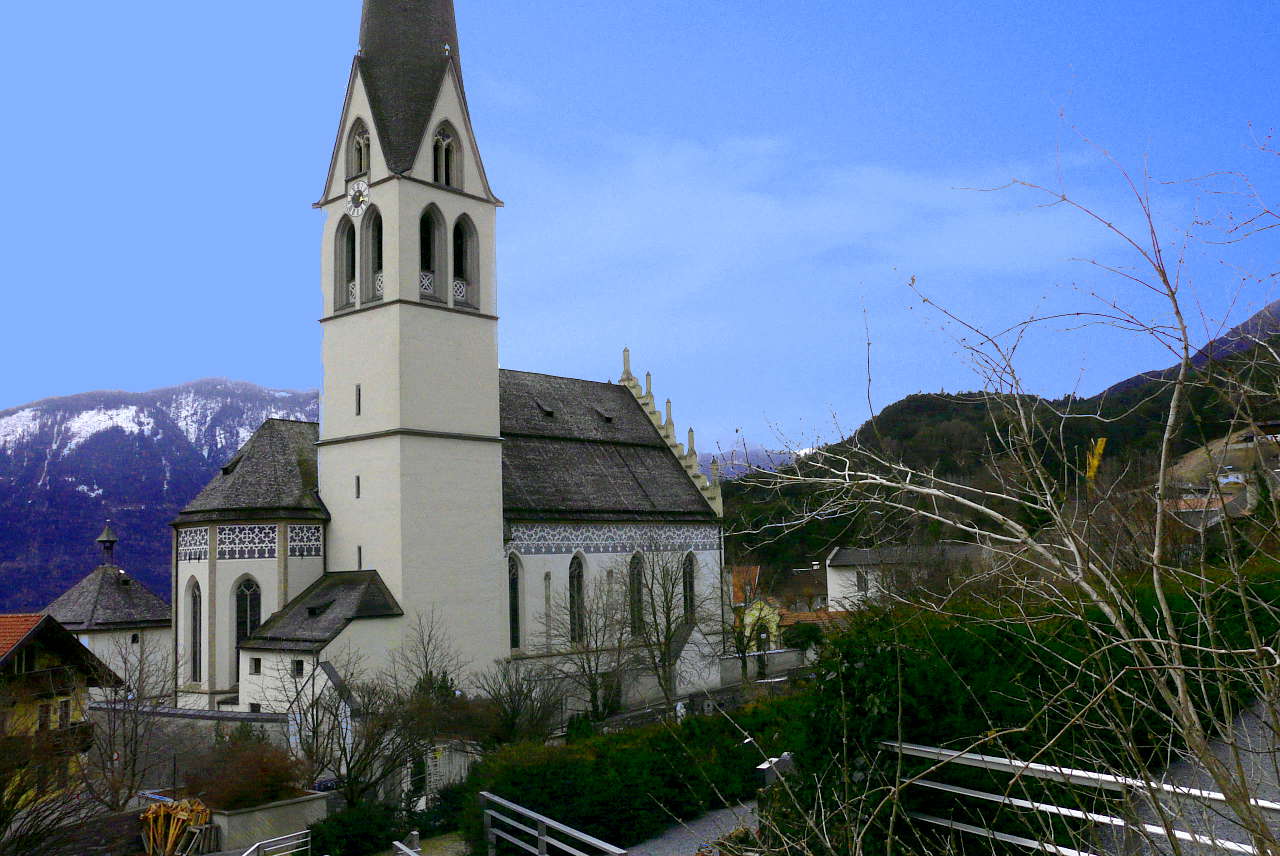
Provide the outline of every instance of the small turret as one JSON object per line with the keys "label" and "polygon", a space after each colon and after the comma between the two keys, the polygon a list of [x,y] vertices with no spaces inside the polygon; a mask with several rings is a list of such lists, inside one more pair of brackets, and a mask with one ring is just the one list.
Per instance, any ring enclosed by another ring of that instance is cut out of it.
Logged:
{"label": "small turret", "polygon": [[118,538],[113,531],[108,520],[101,534],[96,540],[100,547],[103,553],[103,559],[102,564],[108,566],[114,566],[114,550],[115,546],[118,542]]}

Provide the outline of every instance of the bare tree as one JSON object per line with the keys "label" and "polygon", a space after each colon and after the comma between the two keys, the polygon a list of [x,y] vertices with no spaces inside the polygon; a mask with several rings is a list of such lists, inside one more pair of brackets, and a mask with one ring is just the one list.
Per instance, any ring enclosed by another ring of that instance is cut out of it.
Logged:
{"label": "bare tree", "polygon": [[291,749],[307,766],[312,777],[333,776],[339,781],[338,789],[350,805],[357,804],[399,787],[412,762],[425,756],[439,738],[465,719],[464,703],[454,684],[462,661],[434,613],[416,617],[409,625],[401,646],[392,652],[388,668],[373,670],[363,658],[351,652],[339,652],[310,672],[298,675],[286,660],[280,660],[273,676],[281,698],[288,701],[286,709]]}
{"label": "bare tree", "polygon": [[624,676],[635,660],[629,629],[626,586],[619,574],[612,570],[602,578],[583,579],[580,590],[565,590],[552,600],[549,612],[540,617],[548,648],[548,667],[560,677],[565,687],[587,706],[587,714],[595,722],[621,711]]}
{"label": "bare tree", "polygon": [[749,680],[749,666],[752,655],[761,651],[761,637],[767,637],[771,630],[770,613],[771,609],[766,600],[766,592],[758,567],[754,576],[731,581],[733,590],[731,608],[725,612],[721,634],[727,651],[739,659],[740,681],[744,686]]}
{"label": "bare tree", "polygon": [[121,643],[111,659],[122,683],[116,684],[105,675],[97,682],[102,685],[91,706],[90,718],[94,725],[93,738],[84,757],[83,782],[88,796],[109,812],[119,812],[127,809],[140,791],[155,784],[171,765],[176,740],[168,721],[157,713],[171,695],[172,666],[166,653],[157,646],[129,645]]}
{"label": "bare tree", "polygon": [[500,744],[527,740],[542,741],[549,737],[564,715],[565,691],[558,674],[552,669],[525,661],[501,660],[474,678],[481,693],[482,711],[488,717],[487,738]]}
{"label": "bare tree", "polygon": [[709,635],[722,629],[720,591],[700,585],[697,563],[693,553],[668,549],[658,546],[638,551],[613,569],[615,574],[626,580],[628,620],[637,673],[653,680],[661,694],[667,712],[673,712],[682,686],[708,664],[714,653]]}
{"label": "bare tree", "polygon": [[[1153,339],[1171,352],[1175,368],[1150,378],[1155,388],[1127,413],[1103,415],[1072,398],[1056,405],[1027,393],[1018,369],[1019,346],[1043,318],[994,332],[941,310],[963,333],[963,343],[985,383],[980,400],[988,422],[985,476],[969,480],[903,458],[877,436],[876,420],[851,438],[807,455],[801,464],[756,476],[781,492],[804,493],[806,505],[781,527],[868,511],[917,520],[953,539],[985,544],[997,560],[962,584],[968,595],[993,605],[989,620],[1011,624],[1058,682],[1042,688],[1041,713],[1065,724],[1035,754],[1074,751],[1077,765],[1128,778],[1134,783],[1132,811],[1149,822],[1134,828],[1150,847],[1180,852],[1185,845],[1173,833],[1208,822],[1215,835],[1230,827],[1258,853],[1280,854],[1280,840],[1258,797],[1277,776],[1271,760],[1280,746],[1280,695],[1271,630],[1280,620],[1280,605],[1260,597],[1247,557],[1276,561],[1275,515],[1233,524],[1221,480],[1208,470],[1205,503],[1179,501],[1179,452],[1189,440],[1204,446],[1216,438],[1195,432],[1210,404],[1226,416],[1224,447],[1259,422],[1257,401],[1276,401],[1279,355],[1269,341],[1248,342],[1240,357],[1207,361],[1195,352],[1185,304],[1189,247],[1204,238],[1205,220],[1172,241],[1163,239],[1147,188],[1123,174],[1141,219],[1132,233],[1060,191],[1017,182],[1046,203],[1074,211],[1114,237],[1133,260],[1092,264],[1164,302],[1164,318],[1152,322],[1116,301],[1066,316],[1073,326],[1107,325]],[[874,808],[895,805],[907,780],[872,796],[834,787],[815,799],[784,790],[791,822],[774,830],[786,853],[857,852],[862,844],[860,825]],[[1091,432],[1098,436],[1155,402],[1156,459],[1150,471],[1138,472],[1132,459],[1116,473],[1099,475],[1072,439]],[[1077,662],[1064,662],[1052,643],[1053,628],[1063,621],[1084,624],[1094,647]],[[1174,801],[1159,784],[1171,760],[1171,772],[1223,796],[1215,807],[1184,794]],[[1032,727],[1030,722],[956,738],[962,748],[1000,754],[1004,739]],[[1226,547],[1216,556],[1179,548],[1187,528],[1212,528]],[[963,614],[966,602],[946,591],[920,592],[917,606],[945,613]],[[1260,233],[1258,218],[1275,221],[1265,212],[1232,222],[1220,242]],[[1141,718],[1160,723],[1164,745],[1141,746],[1132,723]],[[1190,515],[1202,505],[1221,514]],[[1147,604],[1135,592],[1142,586],[1152,594]],[[854,845],[839,837],[852,828]]]}

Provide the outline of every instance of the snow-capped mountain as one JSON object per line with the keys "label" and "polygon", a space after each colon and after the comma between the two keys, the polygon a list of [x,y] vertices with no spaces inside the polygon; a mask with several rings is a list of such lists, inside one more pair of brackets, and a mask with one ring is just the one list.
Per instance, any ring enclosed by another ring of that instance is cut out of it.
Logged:
{"label": "snow-capped mountain", "polygon": [[139,393],[101,391],[45,400],[0,412],[0,612],[41,608],[98,564],[95,539],[108,518],[121,540],[116,552],[118,563],[167,599],[171,534],[167,524],[266,418],[317,419],[318,393],[266,389],[252,384],[222,380],[203,380],[175,387]]}

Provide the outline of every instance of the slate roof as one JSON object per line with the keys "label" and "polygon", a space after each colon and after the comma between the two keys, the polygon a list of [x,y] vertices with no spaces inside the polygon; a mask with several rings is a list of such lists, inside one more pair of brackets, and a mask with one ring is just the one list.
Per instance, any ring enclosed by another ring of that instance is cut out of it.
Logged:
{"label": "slate roof", "polygon": [[[513,520],[643,521],[716,521],[716,514],[630,391],[621,385],[505,370],[500,372],[500,400],[504,515]],[[269,419],[218,475],[179,516],[176,525],[200,521],[283,517],[329,519],[316,490],[316,424]]]}
{"label": "slate roof", "polygon": [[171,623],[169,606],[163,600],[121,569],[110,565],[104,565],[97,568],[51,603],[44,611],[72,632],[99,630],[125,629],[132,627],[167,626]]}
{"label": "slate roof", "polygon": [[503,469],[504,514],[508,519],[639,520],[715,520],[717,516],[631,392],[621,385],[506,370],[500,372],[500,403]]}
{"label": "slate roof", "polygon": [[367,570],[325,574],[261,626],[253,636],[240,644],[241,649],[317,652],[334,640],[352,620],[401,616],[403,611],[376,571]]}
{"label": "slate roof", "polygon": [[360,33],[360,52],[356,61],[364,81],[377,131],[389,169],[394,173],[403,173],[412,169],[447,69],[452,61],[461,82],[458,42],[453,0],[365,0]]}
{"label": "slate roof", "polygon": [[269,518],[328,519],[329,515],[318,494],[316,443],[318,439],[317,423],[270,419],[265,422],[194,500],[183,509],[175,523],[182,524],[214,520]]}

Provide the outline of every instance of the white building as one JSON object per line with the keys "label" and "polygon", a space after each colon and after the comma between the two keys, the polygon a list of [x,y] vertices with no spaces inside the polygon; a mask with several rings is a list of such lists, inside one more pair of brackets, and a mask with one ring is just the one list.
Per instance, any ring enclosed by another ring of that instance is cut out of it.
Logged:
{"label": "white building", "polygon": [[467,109],[452,0],[365,0],[361,31],[322,197],[323,390],[320,425],[269,420],[175,521],[173,595],[179,704],[197,708],[268,712],[273,706],[268,677],[278,669],[309,676],[338,651],[355,651],[377,668],[417,616],[433,613],[444,618],[449,636],[476,669],[503,658],[547,655],[535,629],[544,608],[563,592],[655,546],[683,557],[691,588],[719,599],[721,555],[720,490],[698,472],[696,451],[677,442],[668,401],[665,417],[626,366],[616,385],[498,369],[498,285],[495,273],[495,220],[500,202],[490,187]]}
{"label": "white building", "polygon": [[133,688],[157,694],[172,690],[162,678],[167,672],[171,656],[173,636],[169,605],[114,563],[114,547],[118,540],[108,524],[97,541],[103,551],[102,563],[48,606],[45,611],[70,632],[104,664],[127,682],[146,681],[150,686]]}

